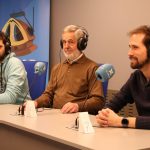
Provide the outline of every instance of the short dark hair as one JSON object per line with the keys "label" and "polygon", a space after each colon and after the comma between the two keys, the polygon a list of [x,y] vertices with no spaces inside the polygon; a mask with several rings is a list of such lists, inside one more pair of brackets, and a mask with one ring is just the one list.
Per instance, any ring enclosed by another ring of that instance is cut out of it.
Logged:
{"label": "short dark hair", "polygon": [[147,55],[149,59],[150,57],[150,26],[146,25],[141,25],[143,26],[139,26],[139,27],[135,29],[130,31],[128,34],[130,36],[132,36],[134,34],[140,34],[140,33],[145,35],[145,37],[143,39],[143,43],[145,46],[147,50]]}

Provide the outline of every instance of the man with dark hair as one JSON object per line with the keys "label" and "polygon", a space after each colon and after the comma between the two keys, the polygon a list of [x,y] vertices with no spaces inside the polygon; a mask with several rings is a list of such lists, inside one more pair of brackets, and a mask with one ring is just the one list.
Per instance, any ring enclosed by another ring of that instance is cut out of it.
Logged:
{"label": "man with dark hair", "polygon": [[[19,103],[23,102],[24,98],[28,92],[28,85],[26,72],[24,66],[20,60],[18,58],[14,57],[15,55],[15,54],[11,52],[11,42],[10,42],[8,37],[2,32],[0,30],[0,104],[13,103]],[[28,98],[30,98],[29,93],[27,97]]]}
{"label": "man with dark hair", "polygon": [[[137,28],[129,33],[130,38],[129,42],[129,46],[130,50],[129,50],[128,54],[130,61],[130,65],[132,69],[137,69],[131,75],[127,82],[126,82],[116,96],[105,105],[105,109],[102,109],[96,117],[99,124],[104,127],[112,126],[117,127],[128,127],[142,129],[150,129],[150,27],[145,25]],[[138,115],[137,117],[129,117],[125,118],[117,115],[116,113],[124,107],[128,103],[134,103],[134,101],[137,109]]]}

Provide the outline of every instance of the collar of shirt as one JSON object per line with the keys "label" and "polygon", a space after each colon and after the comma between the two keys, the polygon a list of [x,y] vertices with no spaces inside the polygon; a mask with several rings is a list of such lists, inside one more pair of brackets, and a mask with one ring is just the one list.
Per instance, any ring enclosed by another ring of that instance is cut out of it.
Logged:
{"label": "collar of shirt", "polygon": [[85,57],[84,53],[82,53],[78,56],[80,57],[77,57],[77,58],[70,62],[67,60],[64,61],[64,63],[70,63],[68,64],[78,63],[82,63],[83,62]]}

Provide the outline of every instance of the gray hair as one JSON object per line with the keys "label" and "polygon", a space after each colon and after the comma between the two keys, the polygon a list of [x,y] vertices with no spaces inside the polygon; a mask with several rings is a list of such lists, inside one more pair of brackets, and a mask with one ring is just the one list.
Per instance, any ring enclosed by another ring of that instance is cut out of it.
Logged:
{"label": "gray hair", "polygon": [[76,39],[79,40],[80,38],[85,36],[85,34],[88,34],[86,30],[87,29],[85,29],[82,27],[74,25],[69,25],[67,26],[63,29],[63,33],[68,32],[74,32],[75,34]]}

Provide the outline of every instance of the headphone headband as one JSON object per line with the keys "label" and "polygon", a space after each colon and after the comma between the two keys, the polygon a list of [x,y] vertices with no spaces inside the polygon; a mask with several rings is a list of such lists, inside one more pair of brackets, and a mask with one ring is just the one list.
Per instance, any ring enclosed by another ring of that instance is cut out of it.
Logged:
{"label": "headphone headband", "polygon": [[[83,34],[78,40],[77,44],[77,48],[81,51],[85,49],[87,47],[88,37],[89,36],[87,30],[83,27],[79,26],[75,26],[77,29],[73,32],[78,32],[76,31],[81,30]],[[60,43],[61,48],[63,48],[63,43],[61,38]]]}

